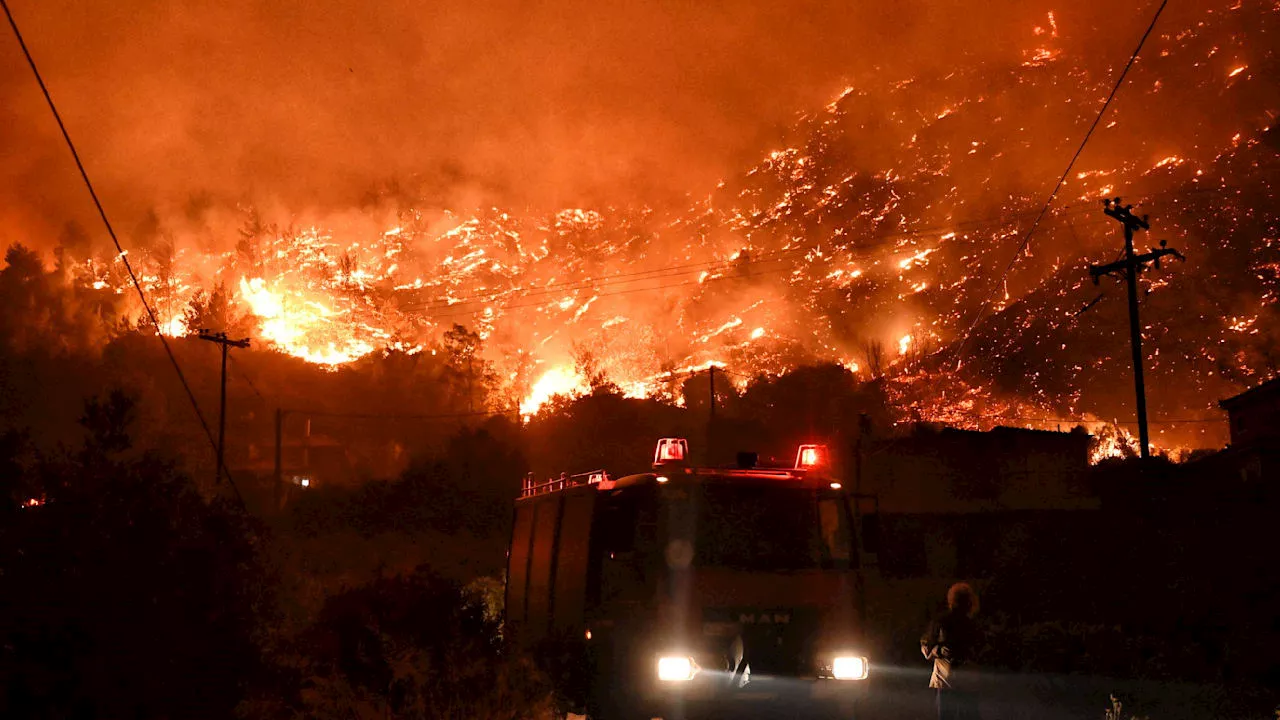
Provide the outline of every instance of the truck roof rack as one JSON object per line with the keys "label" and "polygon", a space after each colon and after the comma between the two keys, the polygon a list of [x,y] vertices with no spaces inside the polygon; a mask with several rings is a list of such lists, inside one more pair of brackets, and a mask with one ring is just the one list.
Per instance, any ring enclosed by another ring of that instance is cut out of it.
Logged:
{"label": "truck roof rack", "polygon": [[[631,478],[653,475],[659,483],[668,482],[668,475],[710,476],[786,480],[816,480],[830,483],[831,489],[841,489],[841,483],[827,474],[830,469],[830,458],[827,445],[806,444],[799,446],[794,467],[695,467],[689,465],[689,444],[685,438],[662,438],[657,443],[652,472]],[[562,472],[559,477],[539,483],[532,472],[525,478],[519,498],[526,498],[581,486],[596,485],[601,491],[615,488],[615,482],[604,469],[570,475]]]}
{"label": "truck roof rack", "polygon": [[546,493],[555,492],[578,486],[591,485],[600,485],[606,489],[612,485],[612,481],[606,471],[602,469],[593,471],[571,475],[563,473],[558,477],[541,483],[537,482],[532,472],[525,478],[520,497],[524,498]]}
{"label": "truck roof rack", "polygon": [[789,480],[802,479],[807,476],[806,470],[799,470],[783,468],[734,468],[701,467],[693,469],[693,473],[697,475],[710,475],[728,477],[757,478],[767,478]]}

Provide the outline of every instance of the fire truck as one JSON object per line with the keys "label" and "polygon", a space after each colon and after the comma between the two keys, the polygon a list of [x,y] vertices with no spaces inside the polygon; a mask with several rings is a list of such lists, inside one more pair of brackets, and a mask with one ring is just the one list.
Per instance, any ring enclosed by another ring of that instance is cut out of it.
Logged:
{"label": "fire truck", "polygon": [[556,647],[560,659],[570,655],[579,671],[568,699],[574,710],[602,720],[720,716],[736,717],[762,710],[784,717],[853,717],[875,671],[863,632],[860,499],[832,474],[826,445],[801,445],[792,468],[759,467],[753,454],[741,453],[736,467],[696,467],[689,463],[689,443],[681,437],[658,440],[651,471],[615,478],[600,470],[539,483],[529,477],[515,503],[506,600],[506,632],[512,644],[537,656],[538,648]]}

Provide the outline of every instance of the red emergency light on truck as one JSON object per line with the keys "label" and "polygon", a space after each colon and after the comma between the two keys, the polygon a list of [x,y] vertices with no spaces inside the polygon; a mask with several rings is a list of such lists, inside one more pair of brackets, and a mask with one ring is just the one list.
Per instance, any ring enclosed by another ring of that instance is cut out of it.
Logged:
{"label": "red emergency light on truck", "polygon": [[852,717],[874,671],[862,630],[858,499],[830,474],[830,459],[825,445],[802,445],[793,468],[692,467],[686,439],[666,437],[657,443],[652,471],[613,479],[602,470],[539,483],[528,479],[516,503],[508,570],[506,625],[511,642],[532,653],[550,647],[577,656],[578,690],[570,693],[576,711],[604,720],[732,714],[740,705],[770,705],[790,716]]}

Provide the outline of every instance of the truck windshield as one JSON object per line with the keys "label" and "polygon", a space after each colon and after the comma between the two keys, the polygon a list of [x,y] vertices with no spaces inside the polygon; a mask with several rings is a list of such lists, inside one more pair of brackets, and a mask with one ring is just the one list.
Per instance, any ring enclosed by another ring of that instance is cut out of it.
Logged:
{"label": "truck windshield", "polygon": [[706,483],[698,504],[695,561],[698,565],[748,570],[795,570],[833,567],[849,561],[852,546],[846,509],[837,497],[820,498],[814,490],[784,487]]}

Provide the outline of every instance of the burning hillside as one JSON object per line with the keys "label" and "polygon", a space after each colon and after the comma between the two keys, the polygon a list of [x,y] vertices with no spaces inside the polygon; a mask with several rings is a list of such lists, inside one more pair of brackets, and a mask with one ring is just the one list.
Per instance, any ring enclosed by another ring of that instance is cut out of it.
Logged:
{"label": "burning hillside", "polygon": [[[1212,403],[1275,370],[1275,303],[1280,287],[1280,222],[1274,189],[1280,92],[1271,80],[1280,70],[1269,36],[1280,30],[1280,5],[1210,2],[1164,19],[1049,216],[1010,275],[1003,272],[1048,190],[1112,84],[1119,59],[1087,53],[1090,27],[1066,27],[1052,12],[1024,32],[1025,51],[1018,65],[961,67],[949,74],[847,88],[827,105],[804,114],[756,164],[675,210],[616,205],[549,213],[491,209],[468,212],[402,205],[391,212],[271,224],[250,210],[242,214],[235,248],[158,229],[134,256],[167,334],[181,335],[213,317],[287,354],[334,367],[388,349],[430,353],[453,323],[476,329],[509,397],[530,413],[554,393],[584,391],[594,374],[637,396],[664,392],[678,374],[716,364],[738,383],[813,361],[836,361],[866,378],[883,376],[904,417],[984,427],[1000,424],[1050,426],[1132,417],[1125,310],[1120,289],[1088,282],[1087,264],[1109,260],[1119,248],[1118,228],[1101,214],[1100,198],[1121,195],[1152,216],[1153,231],[1140,247],[1165,237],[1191,260],[1144,276],[1144,313],[1156,444],[1167,447],[1220,444],[1226,437]],[[75,258],[75,281],[105,293],[126,293],[120,265],[109,258]],[[994,287],[994,303],[957,355],[955,351]]]}

